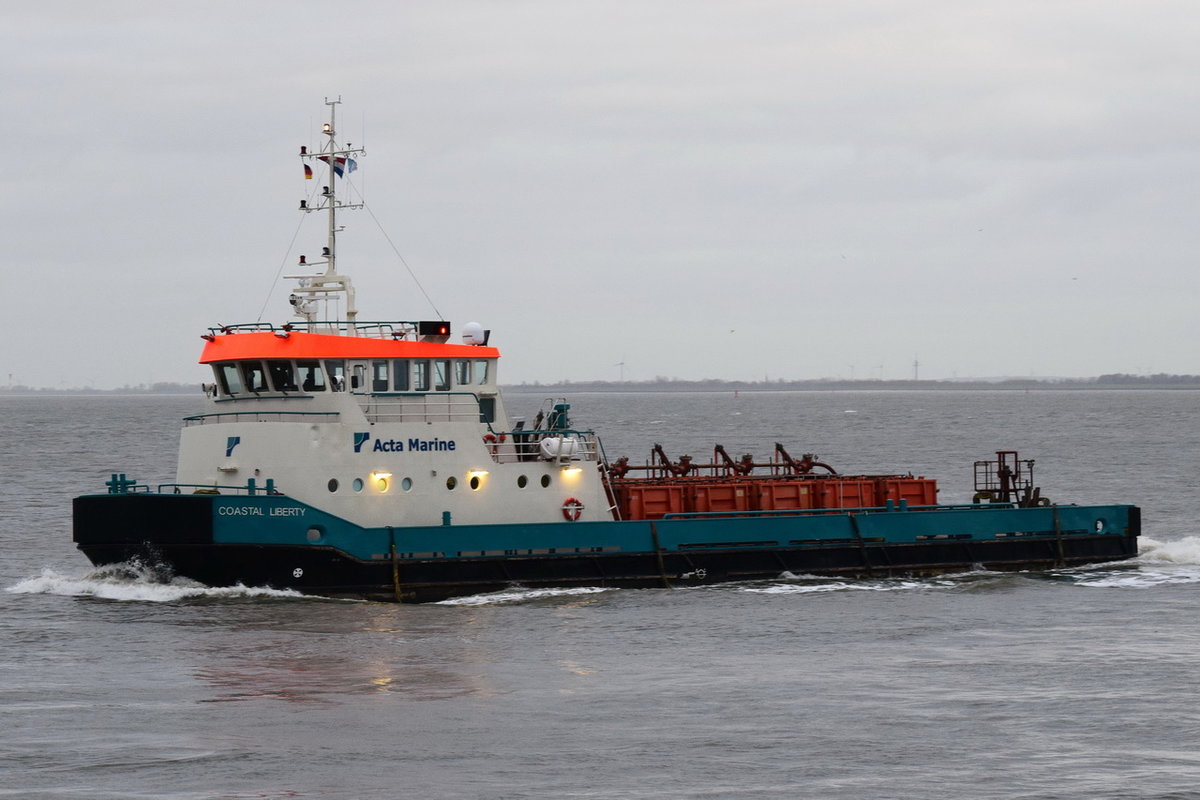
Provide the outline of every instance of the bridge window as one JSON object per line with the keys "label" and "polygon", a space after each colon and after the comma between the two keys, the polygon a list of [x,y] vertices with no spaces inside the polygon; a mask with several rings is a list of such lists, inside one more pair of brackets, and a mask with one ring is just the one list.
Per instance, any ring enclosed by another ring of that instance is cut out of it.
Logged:
{"label": "bridge window", "polygon": [[372,392],[387,392],[389,389],[389,362],[382,360],[372,361]]}
{"label": "bridge window", "polygon": [[448,391],[450,388],[450,360],[437,359],[433,361],[436,378],[435,390],[440,391]]}
{"label": "bridge window", "polygon": [[226,395],[232,395],[241,393],[245,391],[236,363],[223,363],[216,366],[216,374],[222,393]]}
{"label": "bridge window", "polygon": [[469,386],[471,383],[471,362],[467,360],[455,360],[456,378],[456,384],[459,386]]}
{"label": "bridge window", "polygon": [[269,361],[268,366],[271,376],[272,382],[276,391],[281,392],[297,391],[292,365],[290,361]]}
{"label": "bridge window", "polygon": [[248,391],[256,393],[267,391],[267,387],[266,374],[260,361],[246,361],[241,363],[241,369],[243,377],[243,382]]}
{"label": "bridge window", "polygon": [[429,361],[425,360],[412,360],[412,390],[420,392],[429,391],[430,385],[430,370]]}
{"label": "bridge window", "polygon": [[489,360],[476,360],[474,363],[474,377],[477,385],[486,385],[489,380]]}
{"label": "bridge window", "polygon": [[298,373],[302,390],[307,392],[322,391],[326,389],[324,374],[318,361],[299,361],[297,363]]}
{"label": "bridge window", "polygon": [[393,362],[394,388],[396,391],[405,392],[409,390],[410,367],[408,359],[398,359]]}

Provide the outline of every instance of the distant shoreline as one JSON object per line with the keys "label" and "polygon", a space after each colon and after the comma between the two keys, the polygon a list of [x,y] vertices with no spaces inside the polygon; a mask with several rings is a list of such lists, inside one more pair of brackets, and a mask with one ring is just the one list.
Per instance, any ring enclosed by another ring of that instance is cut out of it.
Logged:
{"label": "distant shoreline", "polygon": [[698,381],[670,380],[633,382],[579,381],[555,383],[523,383],[502,387],[507,391],[604,392],[754,392],[803,391],[944,391],[1102,390],[1139,389],[1200,390],[1200,376],[1176,376],[1103,376],[1096,378],[1048,379],[886,380],[855,380],[833,379],[783,381]]}
{"label": "distant shoreline", "polygon": [[[1200,376],[1167,374],[1149,375],[1108,374],[1090,378],[1016,378],[937,380],[832,379],[747,381],[657,379],[649,381],[569,381],[550,383],[538,382],[502,385],[502,390],[516,392],[626,392],[631,393],[829,391],[872,391],[1087,390],[1147,389],[1190,390],[1200,389]],[[160,383],[122,387],[117,389],[32,387],[20,385],[0,387],[0,396],[135,395],[188,395],[200,393],[200,383]]]}

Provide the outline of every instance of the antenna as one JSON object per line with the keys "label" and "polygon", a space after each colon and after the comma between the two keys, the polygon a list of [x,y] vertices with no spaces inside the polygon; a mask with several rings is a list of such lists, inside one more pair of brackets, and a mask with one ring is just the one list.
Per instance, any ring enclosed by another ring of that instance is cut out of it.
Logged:
{"label": "antenna", "polygon": [[337,267],[337,235],[344,229],[337,224],[337,212],[341,209],[355,209],[363,207],[363,203],[343,203],[338,198],[337,182],[357,170],[356,156],[365,155],[365,148],[338,145],[336,124],[336,108],[342,101],[340,95],[335,99],[324,98],[329,110],[329,121],[322,124],[321,132],[327,137],[317,153],[309,153],[307,147],[301,145],[300,156],[304,162],[305,178],[312,178],[314,166],[327,169],[326,179],[314,203],[303,199],[300,203],[300,210],[306,213],[323,210],[327,216],[327,243],[322,249],[321,260],[307,261],[306,256],[300,255],[299,263],[302,267],[315,268],[324,267],[324,271],[284,277],[299,280],[299,285],[289,297],[296,314],[311,324],[317,322],[319,301],[323,301],[326,320],[331,302],[335,307],[340,293],[346,296],[346,331],[353,334],[357,313],[354,289],[348,276],[340,274]]}

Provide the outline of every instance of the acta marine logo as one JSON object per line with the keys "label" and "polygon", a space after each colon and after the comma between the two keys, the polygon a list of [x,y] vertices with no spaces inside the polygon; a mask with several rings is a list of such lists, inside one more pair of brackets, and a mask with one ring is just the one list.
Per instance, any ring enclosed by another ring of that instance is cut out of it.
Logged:
{"label": "acta marine logo", "polygon": [[[436,437],[431,439],[410,438],[406,440],[376,438],[372,446],[366,449],[370,452],[407,452],[457,451],[457,442],[453,440],[444,440]],[[364,447],[370,439],[370,432],[354,433],[354,452],[359,453],[363,452]]]}

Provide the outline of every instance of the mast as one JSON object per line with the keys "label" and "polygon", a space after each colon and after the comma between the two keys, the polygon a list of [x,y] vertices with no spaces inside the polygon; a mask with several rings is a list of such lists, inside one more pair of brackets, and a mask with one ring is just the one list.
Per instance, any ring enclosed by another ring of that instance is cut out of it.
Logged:
{"label": "mast", "polygon": [[343,229],[337,225],[337,210],[362,208],[363,203],[342,203],[337,197],[337,181],[339,177],[346,177],[358,167],[354,157],[365,154],[365,148],[354,148],[348,143],[344,146],[338,144],[336,126],[336,106],[342,102],[340,96],[333,100],[325,97],[325,104],[330,107],[329,122],[322,124],[322,132],[326,138],[317,153],[309,153],[307,147],[300,147],[300,156],[305,162],[307,176],[314,168],[307,165],[316,161],[315,170],[320,173],[323,164],[325,179],[317,203],[310,205],[307,200],[301,200],[300,209],[306,213],[323,210],[327,216],[327,242],[319,261],[309,261],[302,254],[298,263],[305,267],[325,267],[322,273],[284,276],[300,282],[289,298],[297,315],[312,324],[318,320],[318,301],[326,301],[326,313],[332,296],[341,293],[346,297],[346,333],[354,335],[357,312],[354,289],[349,277],[337,271],[337,234]]}
{"label": "mast", "polygon": [[[336,189],[337,172],[335,161],[337,148],[335,123],[336,107],[340,102],[340,95],[337,101],[331,101],[326,97],[325,102],[330,108],[330,122],[323,126],[323,132],[328,138],[321,151],[328,153],[328,168],[327,178],[329,182],[324,194],[327,199],[328,213],[328,232],[326,253],[327,275],[336,274],[336,212],[337,208]],[[348,307],[347,312],[348,318],[352,312]]]}

